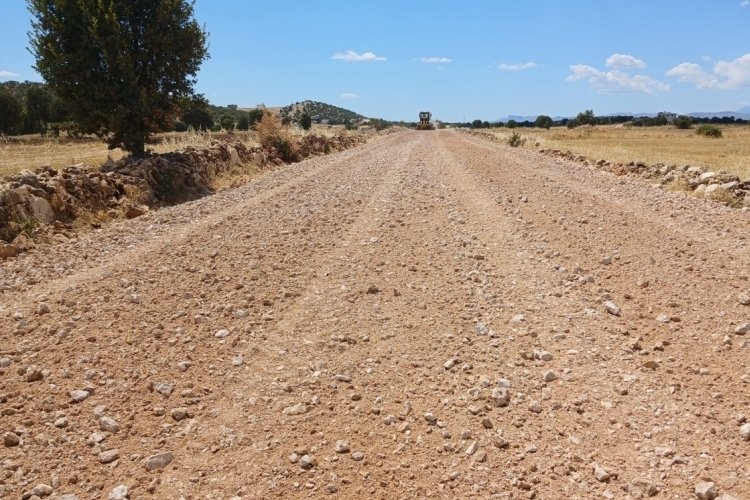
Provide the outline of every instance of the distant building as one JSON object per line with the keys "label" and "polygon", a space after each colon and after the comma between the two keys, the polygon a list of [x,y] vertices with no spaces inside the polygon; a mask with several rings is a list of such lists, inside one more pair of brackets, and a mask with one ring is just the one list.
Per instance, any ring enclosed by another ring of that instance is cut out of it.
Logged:
{"label": "distant building", "polygon": [[235,112],[238,108],[238,105],[234,104],[230,104],[226,107],[231,110],[235,110]]}
{"label": "distant building", "polygon": [[659,112],[657,117],[662,117],[666,119],[669,124],[673,123],[673,121],[677,118],[677,114],[676,113],[668,112]]}

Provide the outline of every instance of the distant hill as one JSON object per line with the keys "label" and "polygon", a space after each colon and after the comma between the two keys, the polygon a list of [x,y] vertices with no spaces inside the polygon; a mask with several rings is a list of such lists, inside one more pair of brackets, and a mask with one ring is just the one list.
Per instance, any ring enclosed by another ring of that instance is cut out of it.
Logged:
{"label": "distant hill", "polygon": [[280,108],[279,112],[282,118],[287,117],[294,121],[298,121],[300,116],[305,113],[317,120],[324,120],[331,124],[343,124],[345,121],[356,122],[366,117],[347,109],[316,101],[307,100],[299,102]]}
{"label": "distant hill", "polygon": [[698,118],[709,118],[716,117],[720,118],[731,117],[733,116],[737,119],[750,119],[750,108],[743,108],[736,111],[707,112],[700,112],[688,113],[687,116]]}

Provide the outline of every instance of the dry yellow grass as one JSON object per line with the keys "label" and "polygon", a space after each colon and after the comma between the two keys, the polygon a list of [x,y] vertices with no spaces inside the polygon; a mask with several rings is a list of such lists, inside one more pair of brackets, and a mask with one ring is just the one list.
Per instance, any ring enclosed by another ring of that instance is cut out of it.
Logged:
{"label": "dry yellow grass", "polygon": [[109,150],[103,142],[93,140],[81,141],[49,138],[41,141],[38,137],[30,138],[13,139],[13,141],[0,138],[0,176],[9,175],[25,169],[31,170],[47,165],[54,167],[60,167],[78,163],[97,164],[102,164],[110,157],[116,161],[123,156],[121,149]]}
{"label": "dry yellow grass", "polygon": [[660,163],[682,165],[702,166],[714,170],[722,170],[739,176],[743,179],[750,179],[750,126],[742,125],[720,126],[724,137],[716,139],[696,135],[695,129],[680,130],[670,126],[660,127],[630,127],[613,125],[571,129],[556,127],[549,130],[518,128],[513,130],[492,128],[491,132],[503,140],[515,130],[527,139],[525,147],[569,150],[595,160],[602,159],[617,162],[643,161],[649,164]]}
{"label": "dry yellow grass", "polygon": [[[6,176],[26,169],[33,170],[42,166],[50,166],[58,168],[79,163],[94,165],[101,165],[109,159],[118,160],[125,155],[121,149],[108,150],[105,143],[94,138],[77,139],[61,138],[44,138],[37,136],[25,136],[9,139],[0,137],[0,176]],[[201,148],[208,146],[215,136],[226,136],[226,133],[183,132],[158,134],[154,137],[157,143],[146,146],[157,153],[162,153],[179,150],[189,146]],[[249,145],[258,145],[254,132],[236,132],[233,136]]]}

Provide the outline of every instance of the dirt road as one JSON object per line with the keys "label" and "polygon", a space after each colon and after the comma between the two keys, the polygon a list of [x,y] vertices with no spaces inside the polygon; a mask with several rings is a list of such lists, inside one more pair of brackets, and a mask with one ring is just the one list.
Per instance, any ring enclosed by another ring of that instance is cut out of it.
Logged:
{"label": "dirt road", "polygon": [[0,433],[0,497],[18,498],[27,493],[63,498],[144,498],[412,498],[416,497],[575,498],[691,498],[697,487],[702,497],[750,498],[750,415],[750,325],[750,254],[750,214],[656,189],[640,180],[621,178],[452,131],[391,134],[349,151],[288,166],[243,187],[98,230],[2,263],[0,272]]}

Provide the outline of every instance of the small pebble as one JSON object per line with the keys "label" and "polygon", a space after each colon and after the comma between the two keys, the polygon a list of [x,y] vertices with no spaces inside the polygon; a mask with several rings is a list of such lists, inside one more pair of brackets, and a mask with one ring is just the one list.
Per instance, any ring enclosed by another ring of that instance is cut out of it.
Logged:
{"label": "small pebble", "polygon": [[106,416],[102,416],[99,420],[99,425],[101,430],[108,432],[113,433],[117,432],[119,425],[115,420],[111,418]]}
{"label": "small pebble", "polygon": [[344,440],[337,440],[335,445],[335,449],[336,453],[348,453],[350,450],[350,446],[348,442]]}
{"label": "small pebble", "polygon": [[3,434],[3,442],[6,447],[14,447],[20,445],[20,436],[13,432],[8,431]]}
{"label": "small pebble", "polygon": [[312,468],[314,465],[314,459],[308,455],[306,454],[301,457],[300,458],[298,462],[301,468],[305,469],[306,470]]}
{"label": "small pebble", "polygon": [[610,301],[605,301],[604,304],[605,308],[609,314],[611,314],[615,316],[620,316],[621,312],[620,309],[614,302]]}
{"label": "small pebble", "polygon": [[600,482],[604,482],[609,480],[611,476],[609,472],[604,468],[597,464],[594,467],[594,475],[596,480]]}
{"label": "small pebble", "polygon": [[172,462],[174,458],[173,454],[169,452],[150,456],[144,460],[143,464],[147,471],[151,471],[164,468]]}

